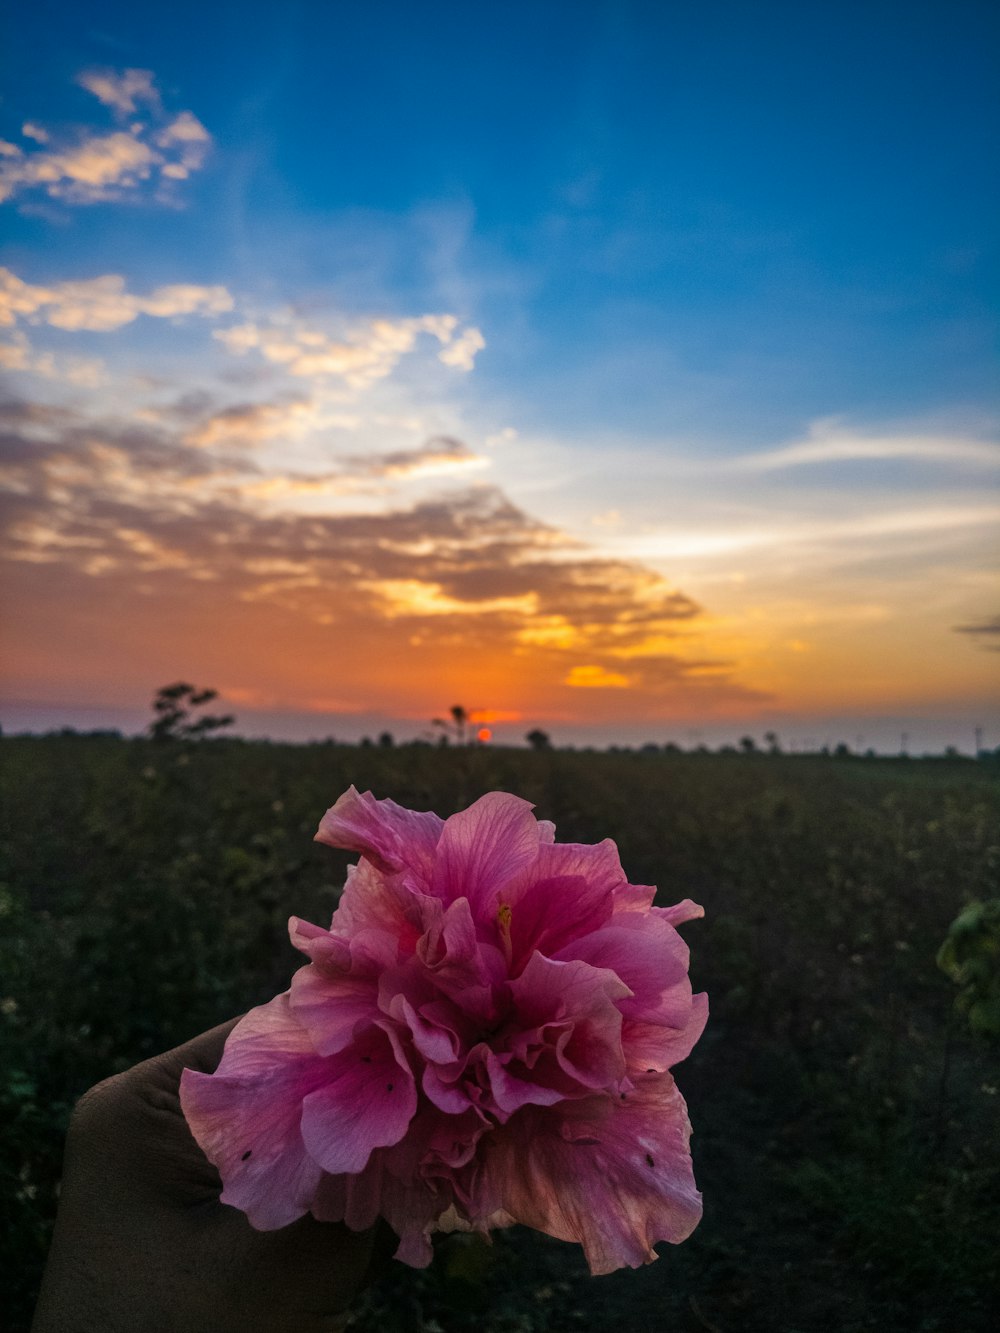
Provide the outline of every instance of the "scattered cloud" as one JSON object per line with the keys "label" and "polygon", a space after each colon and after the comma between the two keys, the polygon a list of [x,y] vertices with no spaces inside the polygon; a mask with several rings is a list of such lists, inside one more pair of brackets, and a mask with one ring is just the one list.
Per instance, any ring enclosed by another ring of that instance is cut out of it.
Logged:
{"label": "scattered cloud", "polygon": [[477,454],[461,441],[447,436],[438,436],[430,439],[419,448],[372,455],[353,456],[343,461],[347,470],[359,475],[396,479],[489,466],[489,460]]}
{"label": "scattered cloud", "polygon": [[211,144],[211,136],[198,119],[189,111],[184,111],[154,137],[157,146],[169,152],[177,151],[174,160],[166,161],[161,168],[164,177],[175,180],[187,178],[192,172],[200,169],[203,165]]}
{"label": "scattered cloud", "polygon": [[470,372],[473,368],[477,353],[485,348],[485,340],[479,328],[469,326],[452,341],[446,341],[438,355],[440,361],[444,364]]}
{"label": "scattered cloud", "polygon": [[0,369],[10,373],[17,372],[34,374],[85,388],[96,388],[107,381],[107,372],[101,359],[75,356],[57,356],[51,352],[39,352],[34,350],[26,336],[19,330],[14,330],[5,341],[0,342]]}
{"label": "scattered cloud", "polygon": [[1000,651],[1000,614],[984,621],[954,626],[955,632],[970,636],[980,646],[991,651]]}
{"label": "scattered cloud", "polygon": [[909,434],[878,435],[861,433],[847,429],[834,422],[825,420],[813,424],[805,441],[740,457],[732,463],[737,470],[763,472],[793,467],[859,461],[902,459],[950,465],[965,464],[1000,468],[1000,444],[953,435]]}
{"label": "scattered cloud", "polygon": [[619,672],[610,671],[598,664],[573,666],[565,680],[566,685],[578,688],[628,688],[630,683],[629,678]]}
{"label": "scattered cloud", "polygon": [[133,116],[138,112],[140,104],[157,109],[160,105],[160,96],[156,88],[152,71],[132,68],[117,73],[109,69],[92,69],[81,72],[75,80],[80,86],[91,93],[103,104],[113,109],[120,117]]}
{"label": "scattered cloud", "polygon": [[26,283],[8,269],[0,267],[0,325],[11,326],[20,318],[66,330],[111,331],[130,323],[140,315],[162,318],[196,315],[210,317],[228,312],[233,306],[233,298],[225,287],[178,284],[158,288],[145,297],[127,291],[124,276],[109,274],[86,280],[70,281],[44,286]]}
{"label": "scattered cloud", "polygon": [[455,368],[471,370],[476,350],[486,344],[480,331],[470,326],[455,336],[459,321],[452,315],[427,315],[414,318],[375,318],[357,321],[334,332],[309,325],[289,314],[277,314],[264,321],[250,321],[215,331],[213,336],[236,356],[255,351],[293,376],[321,380],[340,379],[351,389],[362,390],[391,373],[403,356],[413,351],[419,334],[432,335],[442,346],[437,358]]}
{"label": "scattered cloud", "polygon": [[120,73],[104,70],[83,71],[76,82],[112,111],[119,125],[109,132],[81,126],[59,135],[34,121],[25,121],[21,131],[25,147],[5,141],[0,149],[0,204],[25,192],[40,191],[58,201],[73,204],[90,204],[144,198],[143,186],[152,182],[154,198],[159,202],[172,202],[174,185],[202,167],[212,142],[209,132],[189,109],[166,115],[151,70],[128,69]]}
{"label": "scattered cloud", "polygon": [[659,560],[727,558],[740,553],[797,548],[797,553],[839,545],[855,549],[858,542],[865,540],[880,541],[924,535],[966,532],[969,528],[993,526],[1000,520],[1000,505],[968,502],[954,505],[912,506],[887,512],[862,513],[843,518],[825,520],[809,517],[774,518],[764,526],[758,518],[741,526],[731,523],[715,531],[706,525],[689,531],[660,532],[621,538],[614,544],[632,559]]}
{"label": "scattered cloud", "polygon": [[232,405],[215,412],[195,427],[188,431],[184,437],[186,443],[196,447],[209,449],[217,446],[247,448],[272,440],[293,438],[331,423],[323,419],[316,404],[308,398],[299,397],[276,402],[245,403]]}

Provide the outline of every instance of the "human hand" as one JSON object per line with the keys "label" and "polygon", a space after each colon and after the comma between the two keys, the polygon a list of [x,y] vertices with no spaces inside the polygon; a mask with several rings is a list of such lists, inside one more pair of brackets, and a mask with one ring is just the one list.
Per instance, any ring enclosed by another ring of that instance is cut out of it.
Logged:
{"label": "human hand", "polygon": [[255,1232],[243,1213],[219,1202],[220,1179],[193,1139],[180,1108],[177,1088],[184,1067],[212,1073],[218,1064],[234,1020],[91,1088],[74,1111],[67,1138],[59,1213],[31,1333],[257,1333],[335,1333],[344,1326],[350,1304],[396,1245],[389,1229],[357,1233],[340,1224],[321,1223],[308,1216],[276,1232]]}

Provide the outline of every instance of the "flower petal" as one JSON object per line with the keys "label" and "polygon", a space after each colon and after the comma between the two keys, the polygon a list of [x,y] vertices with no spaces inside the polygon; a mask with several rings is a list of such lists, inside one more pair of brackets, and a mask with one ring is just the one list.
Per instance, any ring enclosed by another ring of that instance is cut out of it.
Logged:
{"label": "flower petal", "polygon": [[321,1172],[307,1153],[299,1130],[303,1099],[325,1080],[328,1062],[316,1054],[304,1030],[291,1013],[287,993],[248,1013],[230,1034],[217,1072],[211,1075],[187,1069],[183,1072],[180,1087],[181,1106],[195,1139],[223,1178],[222,1202],[244,1210],[255,1228],[267,1230],[283,1227],[307,1212]]}
{"label": "flower petal", "polygon": [[667,921],[675,927],[687,921],[704,917],[704,908],[689,899],[685,899],[672,906],[663,908],[657,907],[652,908],[652,912],[657,916]]}
{"label": "flower petal", "polygon": [[374,1149],[399,1142],[416,1110],[417,1096],[413,1076],[393,1028],[377,1025],[357,1037],[353,1044],[327,1061],[327,1076],[322,1086],[312,1091],[303,1099],[301,1127],[303,1141],[311,1157],[330,1174],[361,1172]]}
{"label": "flower petal", "polygon": [[446,821],[438,846],[432,882],[434,892],[447,904],[460,897],[467,897],[477,919],[489,913],[498,891],[537,857],[540,841],[538,825],[529,802],[505,793],[493,792],[482,797],[466,810],[453,816]]}
{"label": "flower petal", "polygon": [[690,1130],[684,1103],[669,1074],[646,1079],[623,1102],[600,1096],[572,1104],[570,1113],[561,1118],[553,1111],[527,1108],[486,1139],[484,1149],[489,1170],[499,1182],[503,1208],[519,1221],[556,1237],[582,1243],[592,1274],[608,1273],[622,1266],[636,1267],[657,1257],[652,1245],[664,1240],[676,1243],[688,1237],[701,1217],[701,1200],[694,1183],[688,1146]]}
{"label": "flower petal", "polygon": [[510,907],[511,968],[515,976],[534,950],[551,957],[568,942],[603,925],[612,915],[615,888],[626,882],[614,843],[607,840],[594,846],[569,844],[540,847],[536,860],[502,894],[503,902]]}
{"label": "flower petal", "polygon": [[377,800],[370,791],[360,795],[352,785],[323,816],[315,839],[337,848],[358,851],[382,871],[412,870],[424,883],[429,881],[437,843],[444,825],[440,817],[431,812],[410,811],[389,800]]}
{"label": "flower petal", "polygon": [[691,997],[689,1015],[684,1025],[676,1027],[657,1023],[638,1022],[626,1019],[623,1025],[622,1041],[630,1071],[638,1072],[663,1072],[687,1058],[703,1031],[709,1014],[707,994],[701,993]]}
{"label": "flower petal", "polygon": [[324,1056],[334,1055],[349,1045],[358,1026],[371,1023],[379,1017],[377,984],[372,978],[347,974],[336,975],[312,964],[301,968],[294,975],[289,994],[291,1007],[295,1017],[307,1032],[317,1053]]}
{"label": "flower petal", "polygon": [[620,1002],[620,1010],[627,1017],[665,1022],[680,1027],[688,1022],[692,989],[688,978],[688,948],[672,926],[662,919],[627,913],[613,918],[610,924],[571,942],[555,955],[558,960],[581,959],[596,968],[611,969],[625,984],[633,994]]}
{"label": "flower petal", "polygon": [[[515,1032],[506,1040],[515,1059],[507,1073],[525,1082],[560,1090],[564,1096],[580,1095],[580,1091],[614,1086],[624,1077],[626,1065],[621,1042],[622,1015],[618,1004],[631,994],[627,986],[610,970],[597,968],[584,961],[557,962],[535,952],[519,978],[509,983],[517,1015]],[[521,1100],[543,1100],[539,1096]]]}

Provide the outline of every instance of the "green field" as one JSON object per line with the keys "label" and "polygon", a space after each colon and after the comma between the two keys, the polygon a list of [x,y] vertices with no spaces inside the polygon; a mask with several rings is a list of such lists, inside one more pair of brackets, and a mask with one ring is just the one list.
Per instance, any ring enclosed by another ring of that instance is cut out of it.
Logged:
{"label": "green field", "polygon": [[615,838],[631,881],[658,884],[662,903],[690,896],[705,905],[706,920],[685,925],[695,987],[710,992],[712,1019],[694,1055],[674,1072],[690,1106],[696,1175],[706,1201],[703,1223],[690,1240],[641,1271],[589,1279],[577,1248],[513,1228],[488,1249],[459,1238],[445,1240],[431,1270],[419,1275],[396,1264],[359,1312],[354,1327],[367,1333],[596,1329],[650,1331],[938,1330],[960,1333],[991,1327],[990,1304],[1000,1286],[1000,1071],[996,1052],[953,1015],[954,985],[935,967],[935,952],[965,901],[996,896],[1000,872],[1000,783],[995,762],[797,757],[274,745],[220,741],[190,744],[65,737],[1,741],[3,812],[0,906],[0,1110],[4,1204],[0,1301],[11,1329],[26,1327],[54,1213],[63,1133],[73,1101],[94,1082],[273,996],[300,962],[284,934],[290,913],[326,924],[349,860],[311,842],[320,815],[349,784],[446,816],[492,788],[528,797],[565,842]]}

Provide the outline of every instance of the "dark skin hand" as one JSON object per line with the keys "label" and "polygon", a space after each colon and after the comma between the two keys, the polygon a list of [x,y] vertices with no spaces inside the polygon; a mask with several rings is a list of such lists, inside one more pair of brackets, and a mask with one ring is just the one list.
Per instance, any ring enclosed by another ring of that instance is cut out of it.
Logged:
{"label": "dark skin hand", "polygon": [[31,1333],[289,1333],[334,1333],[343,1327],[350,1305],[395,1248],[395,1238],[386,1226],[362,1234],[308,1217],[276,1232],[255,1232],[242,1212],[219,1202],[220,1179],[190,1134],[179,1105],[178,1086],[183,1067],[213,1072],[235,1020],[91,1088],[74,1111],[67,1138],[60,1204],[53,1241]]}

